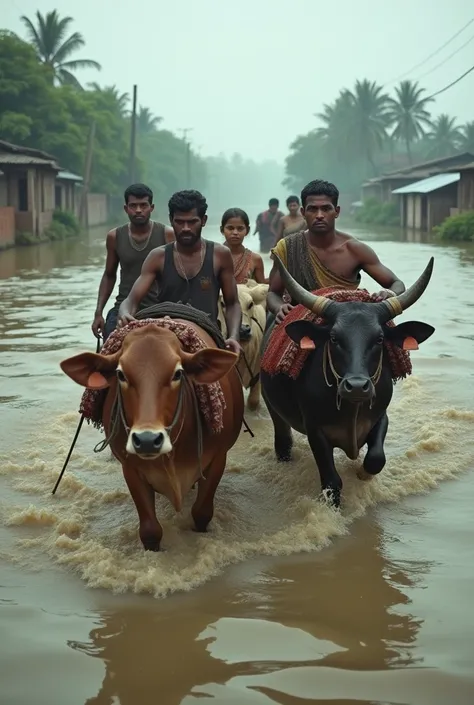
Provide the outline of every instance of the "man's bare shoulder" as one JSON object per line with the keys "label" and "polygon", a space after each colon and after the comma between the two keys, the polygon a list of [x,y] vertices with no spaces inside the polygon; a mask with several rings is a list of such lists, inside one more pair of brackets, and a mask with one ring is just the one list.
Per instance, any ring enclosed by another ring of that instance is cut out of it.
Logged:
{"label": "man's bare shoulder", "polygon": [[214,254],[224,263],[228,262],[232,260],[230,249],[226,245],[222,245],[218,243],[214,243]]}
{"label": "man's bare shoulder", "polygon": [[358,239],[347,235],[347,246],[350,251],[353,255],[357,256],[361,264],[370,263],[377,258],[377,256],[373,249],[370,246]]}

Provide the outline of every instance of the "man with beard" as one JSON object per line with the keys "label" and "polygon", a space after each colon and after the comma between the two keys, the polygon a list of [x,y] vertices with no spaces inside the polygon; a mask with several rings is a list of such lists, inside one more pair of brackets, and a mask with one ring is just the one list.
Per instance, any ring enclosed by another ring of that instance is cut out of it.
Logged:
{"label": "man with beard", "polygon": [[[334,184],[319,179],[309,183],[301,193],[301,213],[306,223],[306,229],[280,239],[272,251],[277,254],[292,277],[304,288],[309,291],[315,291],[322,288],[335,287],[349,290],[358,288],[361,278],[360,272],[364,271],[385,289],[379,292],[379,300],[403,293],[406,286],[392,271],[382,264],[373,249],[366,244],[349,235],[335,229],[335,222],[341,210],[338,204],[339,192]],[[277,324],[281,323],[292,308],[291,303],[285,299],[285,288],[276,262],[269,276],[269,290],[267,300],[267,326],[271,325],[274,316]]]}
{"label": "man with beard", "polygon": [[[99,287],[97,305],[92,326],[92,330],[95,336],[103,335],[104,342],[116,326],[120,303],[129,295],[135,281],[139,277],[144,260],[152,250],[174,240],[173,230],[163,224],[150,220],[154,208],[152,191],[145,184],[133,184],[126,189],[124,195],[124,210],[129,219],[129,223],[111,230],[106,237],[106,258],[105,269]],[[103,316],[103,310],[114,289],[119,265],[120,265],[120,279],[118,295],[113,308],[108,311],[105,322]],[[141,309],[157,302],[157,289],[155,285],[139,303]]]}
{"label": "man with beard", "polygon": [[158,302],[185,303],[209,315],[210,319],[217,325],[218,315],[218,298],[221,290],[223,295],[228,336],[226,347],[233,352],[240,354],[239,337],[241,318],[241,311],[234,274],[234,267],[231,253],[228,247],[202,239],[201,232],[207,221],[207,202],[200,192],[192,190],[176,192],[171,198],[168,205],[170,222],[174,231],[175,241],[152,251],[145,260],[140,275],[129,294],[120,306],[118,320],[119,328],[133,320],[139,304],[154,285],[158,286]]}

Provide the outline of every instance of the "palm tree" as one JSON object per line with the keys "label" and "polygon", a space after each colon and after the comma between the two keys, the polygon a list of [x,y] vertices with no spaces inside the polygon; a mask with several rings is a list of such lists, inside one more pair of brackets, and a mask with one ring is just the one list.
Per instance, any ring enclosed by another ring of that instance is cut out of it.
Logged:
{"label": "palm tree", "polygon": [[130,98],[128,93],[120,93],[118,88],[114,85],[101,87],[98,83],[94,82],[87,85],[98,94],[111,106],[114,106],[117,113],[122,117],[126,117],[128,113],[128,105]]}
{"label": "palm tree", "polygon": [[374,174],[377,174],[375,159],[376,154],[382,150],[387,140],[387,128],[389,123],[387,117],[388,96],[383,91],[383,87],[378,85],[374,82],[365,79],[361,81],[357,81],[353,90],[349,94],[352,99],[352,109],[348,126],[350,138],[360,156],[365,157],[370,165]]}
{"label": "palm tree", "polygon": [[469,152],[474,155],[474,121],[472,121],[467,123],[460,128],[461,135],[460,136],[460,149],[465,152]]}
{"label": "palm tree", "polygon": [[149,134],[155,131],[160,123],[162,122],[162,118],[158,116],[154,116],[151,112],[147,107],[140,106],[140,108],[137,117],[137,129],[138,133],[142,135]]}
{"label": "palm tree", "polygon": [[431,125],[430,120],[430,115],[426,107],[432,99],[423,97],[424,89],[419,87],[417,82],[405,80],[395,89],[396,98],[390,98],[388,106],[388,119],[390,123],[394,128],[391,137],[395,140],[405,143],[407,155],[411,165],[412,159],[411,147],[412,143],[420,139],[424,136],[425,132],[424,128]]}
{"label": "palm tree", "polygon": [[327,156],[341,163],[348,159],[354,152],[354,146],[351,136],[350,129],[353,106],[353,101],[352,96],[348,90],[342,90],[333,104],[325,104],[322,112],[314,115],[324,124],[320,127],[316,129],[316,136],[321,139],[325,146]]}
{"label": "palm tree", "polygon": [[101,69],[100,63],[86,59],[71,60],[69,57],[85,44],[85,40],[79,32],[75,32],[66,38],[69,26],[74,20],[70,17],[60,18],[55,9],[44,16],[38,10],[36,14],[37,26],[26,16],[22,16],[21,19],[27,30],[28,36],[37,53],[39,60],[49,68],[53,77],[59,84],[69,84],[81,90],[82,86],[72,72],[85,68]]}
{"label": "palm tree", "polygon": [[456,125],[456,118],[452,118],[446,114],[441,114],[433,121],[431,131],[427,134],[428,144],[430,145],[427,156],[430,158],[442,158],[450,156],[457,152],[462,139],[462,133],[460,127]]}

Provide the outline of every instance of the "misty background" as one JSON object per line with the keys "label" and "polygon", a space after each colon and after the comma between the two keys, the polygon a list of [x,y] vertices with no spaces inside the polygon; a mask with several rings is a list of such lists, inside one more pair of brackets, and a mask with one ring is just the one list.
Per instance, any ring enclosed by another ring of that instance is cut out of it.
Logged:
{"label": "misty background", "polygon": [[[66,35],[79,31],[86,43],[70,58],[95,60],[102,69],[85,68],[73,72],[85,89],[114,89],[117,97],[122,97],[122,117],[126,119],[133,83],[138,85],[138,105],[147,111],[161,137],[141,131],[138,148],[139,176],[159,192],[157,201],[165,202],[173,190],[191,185],[204,191],[213,212],[232,206],[263,210],[271,196],[283,199],[313,178],[331,178],[349,198],[356,198],[362,181],[408,158],[403,139],[394,144],[372,136],[373,147],[361,146],[348,118],[336,137],[339,148],[321,148],[327,110],[346,88],[353,92],[357,81],[373,83],[390,96],[402,79],[420,83],[425,99],[458,78],[474,64],[474,23],[440,51],[441,46],[470,21],[471,10],[460,0],[436,6],[428,0],[403,0],[391,5],[370,0],[322,6],[311,0],[240,0],[239,4],[212,0],[171,2],[143,0],[140,4],[65,0],[12,0],[2,6],[1,26],[28,40],[23,15],[35,22],[35,13],[57,12],[58,16],[74,19]],[[424,133],[413,140],[411,159],[421,159],[469,146],[465,127],[474,117],[474,71],[427,105],[433,125],[443,115],[454,120],[444,148],[432,146],[433,129],[425,126]],[[2,124],[0,107],[0,138],[58,153],[63,167],[82,172],[87,122],[85,116],[81,150],[68,154],[68,145],[56,146],[26,130],[18,135],[8,122]],[[111,141],[123,162],[114,166],[117,179],[105,172],[111,158],[104,154],[93,166],[94,187],[118,193],[126,183],[127,128]],[[187,139],[192,158],[191,177],[186,172]],[[71,106],[69,123],[80,122]]]}

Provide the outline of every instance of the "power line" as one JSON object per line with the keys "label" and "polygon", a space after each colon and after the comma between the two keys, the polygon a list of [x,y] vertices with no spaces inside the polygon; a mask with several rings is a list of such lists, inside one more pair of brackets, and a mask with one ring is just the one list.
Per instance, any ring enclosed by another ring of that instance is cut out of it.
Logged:
{"label": "power line", "polygon": [[455,80],[440,90],[430,95],[427,99],[429,100],[443,93],[453,86],[455,85],[474,70],[474,66],[473,66]]}
{"label": "power line", "polygon": [[456,38],[468,27],[474,22],[474,18],[472,18],[457,32],[447,40],[444,44],[439,47],[427,57],[422,61],[407,71],[400,75],[386,82],[385,86],[386,85],[400,80],[419,68],[426,64],[429,60],[435,56],[447,46]]}
{"label": "power line", "polygon": [[429,75],[445,64],[448,61],[474,40],[474,34],[467,41],[447,57],[441,62],[434,67],[417,78],[418,81]]}

